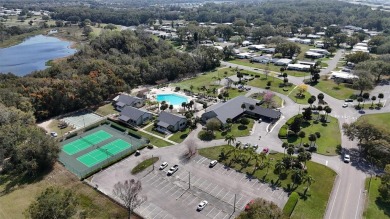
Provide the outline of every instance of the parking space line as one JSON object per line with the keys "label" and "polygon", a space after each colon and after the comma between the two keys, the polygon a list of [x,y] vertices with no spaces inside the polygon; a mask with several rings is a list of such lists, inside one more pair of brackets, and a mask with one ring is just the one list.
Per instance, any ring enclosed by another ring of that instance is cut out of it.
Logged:
{"label": "parking space line", "polygon": [[218,215],[216,215],[212,218],[215,219],[219,214],[220,213],[223,211],[219,210],[220,211],[216,214]]}
{"label": "parking space line", "polygon": [[281,198],[281,196],[285,193],[283,192],[282,191],[278,197],[280,200]]}
{"label": "parking space line", "polygon": [[183,199],[184,202],[184,199],[187,203],[188,200],[187,199],[193,195],[190,193],[186,193],[189,194],[186,198]]}
{"label": "parking space line", "polygon": [[176,187],[174,186],[173,186],[168,190],[165,192],[168,193],[173,189]]}
{"label": "parking space line", "polygon": [[[218,197],[218,195],[225,189],[223,188],[217,193],[216,197]],[[221,199],[222,199],[222,198],[221,197]]]}
{"label": "parking space line", "polygon": [[208,181],[206,180],[204,180],[199,186],[199,188],[202,187],[203,184],[206,183],[206,185]]}
{"label": "parking space line", "polygon": [[172,197],[173,196],[178,192],[180,192],[179,188],[178,190],[177,190],[170,195]]}
{"label": "parking space line", "polygon": [[206,159],[201,162],[201,164],[204,164],[205,161],[207,162],[205,164],[208,164],[212,161],[210,160],[206,158]]}
{"label": "parking space line", "polygon": [[229,174],[226,174],[229,176],[234,172],[236,171],[232,170],[231,171]]}
{"label": "parking space line", "polygon": [[232,199],[231,197],[227,203],[231,203],[231,200],[234,200],[235,195],[233,193]]}
{"label": "parking space line", "polygon": [[213,209],[209,212],[205,215],[208,216],[215,208],[214,206]]}
{"label": "parking space line", "polygon": [[203,160],[207,159],[204,157],[201,158],[201,159],[196,162],[199,163],[203,162]]}
{"label": "parking space line", "polygon": [[155,187],[161,187],[159,186],[163,184],[166,183],[165,180],[163,180]]}
{"label": "parking space line", "polygon": [[188,203],[189,206],[193,201],[197,199],[196,195],[194,198],[194,199],[189,202]]}
{"label": "parking space line", "polygon": [[150,184],[151,185],[155,185],[156,181],[157,183],[161,182],[157,179]]}
{"label": "parking space line", "polygon": [[147,207],[146,207],[141,211],[139,212],[141,213],[147,209],[151,203],[149,203]]}
{"label": "parking space line", "polygon": [[229,214],[227,212],[226,215],[221,219],[226,219],[224,218],[229,217]]}
{"label": "parking space line", "polygon": [[153,212],[156,208],[156,206],[152,209],[154,210],[149,211],[149,213],[145,215],[146,217]]}
{"label": "parking space line", "polygon": [[196,186],[196,183],[200,180],[202,179],[201,178],[197,179],[194,183],[191,184],[195,186]]}
{"label": "parking space line", "polygon": [[167,183],[166,184],[166,185],[160,189],[162,190],[169,185],[171,184]]}
{"label": "parking space line", "polygon": [[214,188],[210,191],[210,195],[214,190],[214,189],[218,187],[217,183]]}
{"label": "parking space line", "polygon": [[222,201],[224,197],[230,193],[229,190],[221,199]]}
{"label": "parking space line", "polygon": [[238,204],[240,201],[244,196],[243,195],[239,195],[242,197],[239,199],[238,200],[236,203]]}
{"label": "parking space line", "polygon": [[169,215],[167,214],[161,219],[165,219],[166,215],[167,216]]}
{"label": "parking space line", "polygon": [[156,175],[152,175],[154,176],[146,181],[147,182],[148,182],[158,176]]}
{"label": "parking space line", "polygon": [[153,219],[157,217],[163,210],[161,208],[160,210],[153,218]]}

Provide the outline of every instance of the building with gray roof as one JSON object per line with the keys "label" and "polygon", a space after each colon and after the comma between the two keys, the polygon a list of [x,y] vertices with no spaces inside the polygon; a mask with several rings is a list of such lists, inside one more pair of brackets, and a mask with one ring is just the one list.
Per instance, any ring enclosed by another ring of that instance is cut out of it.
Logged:
{"label": "building with gray roof", "polygon": [[114,99],[114,105],[117,110],[121,112],[124,107],[129,106],[139,108],[143,106],[144,104],[144,99],[137,97],[132,96],[124,94],[121,94],[115,98]]}
{"label": "building with gray roof", "polygon": [[[222,102],[207,108],[207,112],[203,113],[201,117],[202,121],[205,122],[212,118],[217,118],[222,124],[226,124],[226,120],[230,118],[230,119],[234,120],[241,116],[245,114],[249,115],[253,117],[260,118],[270,121],[278,120],[282,114],[280,112],[272,109],[261,107],[259,101],[243,96],[238,96],[226,102],[222,103]],[[245,108],[242,108],[243,103],[245,106]]]}
{"label": "building with gray roof", "polygon": [[187,118],[184,116],[176,114],[170,113],[163,111],[159,114],[158,120],[157,118],[156,129],[160,132],[164,133],[175,132],[185,129],[187,124]]}
{"label": "building with gray roof", "polygon": [[122,109],[122,110],[118,119],[124,122],[133,126],[138,126],[143,124],[149,120],[153,119],[153,115],[149,112],[147,110],[135,108],[136,107],[126,106]]}

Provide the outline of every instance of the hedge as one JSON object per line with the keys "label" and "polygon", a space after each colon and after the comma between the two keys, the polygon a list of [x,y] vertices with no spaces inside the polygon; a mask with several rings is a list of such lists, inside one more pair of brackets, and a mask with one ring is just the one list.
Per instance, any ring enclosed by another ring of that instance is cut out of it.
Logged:
{"label": "hedge", "polygon": [[278,135],[279,138],[287,138],[288,127],[287,125],[283,125],[280,129]]}
{"label": "hedge", "polygon": [[143,138],[139,135],[135,133],[136,132],[132,130],[128,130],[128,134],[133,137],[139,139]]}
{"label": "hedge", "polygon": [[111,123],[111,127],[123,132],[127,130],[128,129],[120,125],[113,123]]}
{"label": "hedge", "polygon": [[299,196],[297,192],[292,192],[290,195],[288,200],[283,209],[284,214],[289,217],[290,217],[292,213],[294,210],[299,198]]}

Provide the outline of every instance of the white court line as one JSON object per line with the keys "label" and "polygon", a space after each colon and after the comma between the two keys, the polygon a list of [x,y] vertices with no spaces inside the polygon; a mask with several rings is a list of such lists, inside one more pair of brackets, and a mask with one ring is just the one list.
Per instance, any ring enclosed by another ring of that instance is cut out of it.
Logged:
{"label": "white court line", "polygon": [[215,208],[214,206],[213,209],[209,212],[205,215],[208,216]]}

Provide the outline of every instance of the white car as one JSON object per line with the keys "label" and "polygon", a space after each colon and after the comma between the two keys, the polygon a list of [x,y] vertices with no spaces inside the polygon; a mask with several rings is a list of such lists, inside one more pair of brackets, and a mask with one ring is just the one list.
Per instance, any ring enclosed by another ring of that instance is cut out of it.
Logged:
{"label": "white car", "polygon": [[171,175],[177,171],[178,169],[178,165],[173,165],[175,166],[172,166],[169,170],[167,174],[170,175]]}
{"label": "white car", "polygon": [[250,146],[250,144],[249,143],[245,143],[244,148],[244,149],[248,149]]}
{"label": "white car", "polygon": [[51,137],[57,137],[59,135],[55,132],[52,132],[50,133]]}
{"label": "white car", "polygon": [[256,144],[252,145],[253,148],[256,149],[258,148],[258,144]]}
{"label": "white car", "polygon": [[349,163],[350,161],[350,155],[349,154],[345,154],[344,157],[344,159],[343,159],[345,163]]}
{"label": "white car", "polygon": [[344,108],[348,107],[348,103],[345,103],[341,106]]}
{"label": "white car", "polygon": [[213,167],[219,162],[216,160],[212,160],[209,165],[209,167]]}
{"label": "white car", "polygon": [[200,211],[204,209],[208,203],[208,201],[204,200],[202,201],[198,204],[197,210]]}
{"label": "white car", "polygon": [[159,169],[162,170],[168,166],[168,163],[167,162],[163,162],[160,166]]}

